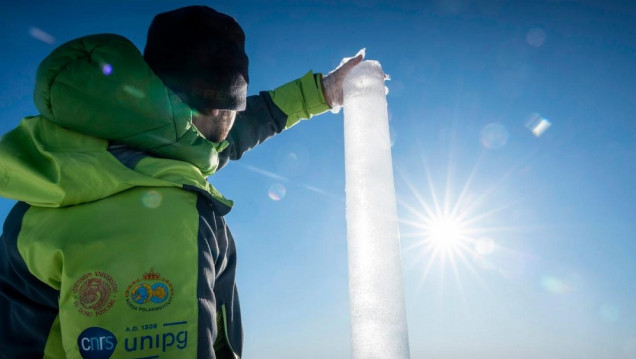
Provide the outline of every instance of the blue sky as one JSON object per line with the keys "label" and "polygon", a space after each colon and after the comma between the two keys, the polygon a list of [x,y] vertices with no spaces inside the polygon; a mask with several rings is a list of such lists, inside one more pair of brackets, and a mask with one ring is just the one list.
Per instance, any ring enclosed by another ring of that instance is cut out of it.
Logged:
{"label": "blue sky", "polygon": [[[309,71],[326,72],[365,46],[368,58],[379,60],[390,77],[388,98],[403,259],[406,305],[412,358],[584,358],[597,359],[636,358],[636,216],[636,145],[636,4],[628,1],[470,1],[466,0],[404,1],[303,1],[281,0],[273,1],[213,1],[204,3],[235,17],[246,31],[250,70],[250,94],[276,87]],[[343,116],[328,113],[302,123],[267,142],[214,175],[210,181],[237,205],[227,218],[236,239],[239,255],[238,280],[244,317],[246,358],[342,358],[350,356],[344,180]],[[175,1],[26,1],[1,3],[0,134],[9,131],[25,116],[36,114],[31,97],[36,66],[56,45],[86,34],[109,32],[124,35],[143,49],[146,29],[154,14],[187,4]],[[431,238],[434,214],[443,214],[447,207],[456,239],[445,253]],[[0,218],[5,216],[13,202],[1,199]],[[542,132],[535,125],[543,119],[552,125]],[[33,36],[35,27],[52,37]]]}

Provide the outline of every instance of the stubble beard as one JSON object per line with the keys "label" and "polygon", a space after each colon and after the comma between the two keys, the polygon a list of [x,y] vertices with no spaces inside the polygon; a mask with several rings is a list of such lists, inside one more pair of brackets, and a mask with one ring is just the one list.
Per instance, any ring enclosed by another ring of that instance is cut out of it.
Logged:
{"label": "stubble beard", "polygon": [[220,110],[217,116],[212,114],[204,115],[198,115],[193,117],[193,123],[197,128],[209,141],[218,143],[226,139],[233,125],[237,111]]}

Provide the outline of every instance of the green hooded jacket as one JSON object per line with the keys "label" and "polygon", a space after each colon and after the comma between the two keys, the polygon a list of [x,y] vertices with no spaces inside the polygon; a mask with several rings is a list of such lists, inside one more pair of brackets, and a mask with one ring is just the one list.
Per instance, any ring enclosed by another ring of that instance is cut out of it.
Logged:
{"label": "green hooded jacket", "polygon": [[0,248],[0,314],[4,320],[0,343],[1,358],[197,358],[233,358],[241,356],[242,336],[238,298],[234,281],[236,258],[234,243],[223,217],[233,205],[208,183],[207,177],[251,148],[303,119],[327,110],[318,74],[310,73],[275,90],[248,97],[246,110],[238,114],[229,136],[223,143],[210,143],[192,124],[192,110],[164,85],[143,60],[142,55],[130,41],[118,35],[106,34],[83,37],[59,46],[38,67],[34,100],[40,115],[26,118],[0,140],[0,195],[19,201],[5,221]]}

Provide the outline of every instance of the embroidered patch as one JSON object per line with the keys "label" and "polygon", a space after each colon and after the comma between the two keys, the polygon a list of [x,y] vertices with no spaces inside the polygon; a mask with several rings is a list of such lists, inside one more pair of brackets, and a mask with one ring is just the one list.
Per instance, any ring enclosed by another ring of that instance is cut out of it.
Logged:
{"label": "embroidered patch", "polygon": [[151,269],[149,273],[144,273],[141,278],[134,280],[127,288],[125,294],[127,304],[133,309],[141,311],[155,311],[163,309],[172,302],[174,290],[172,283],[167,279]]}
{"label": "embroidered patch", "polygon": [[75,299],[74,305],[81,313],[89,317],[98,316],[103,314],[109,310],[114,305],[116,296],[118,289],[116,283],[110,275],[104,272],[97,271],[85,274],[76,281],[73,286],[73,295]]}

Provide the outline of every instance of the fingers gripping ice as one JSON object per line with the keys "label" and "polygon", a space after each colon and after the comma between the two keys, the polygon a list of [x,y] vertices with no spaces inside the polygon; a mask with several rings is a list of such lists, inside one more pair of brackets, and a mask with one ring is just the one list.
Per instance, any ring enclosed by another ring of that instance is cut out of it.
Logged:
{"label": "fingers gripping ice", "polygon": [[323,78],[323,86],[326,102],[331,108],[331,113],[338,113],[342,107],[343,101],[343,82],[349,72],[364,59],[365,53],[365,49],[363,48],[353,57],[343,58],[339,65]]}
{"label": "fingers gripping ice", "polygon": [[353,68],[344,80],[343,88],[344,106],[347,226],[349,267],[349,284],[351,308],[352,351],[354,359],[386,358],[409,359],[408,337],[403,294],[399,240],[388,122],[387,104],[384,84],[385,76],[378,61],[364,61]]}

